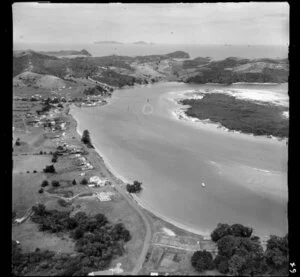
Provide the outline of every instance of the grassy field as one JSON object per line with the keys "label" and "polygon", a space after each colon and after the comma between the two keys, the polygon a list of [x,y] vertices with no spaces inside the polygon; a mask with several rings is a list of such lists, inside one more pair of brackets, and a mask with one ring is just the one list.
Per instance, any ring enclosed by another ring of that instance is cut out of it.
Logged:
{"label": "grassy field", "polygon": [[[13,133],[13,210],[17,212],[17,217],[23,216],[27,209],[39,202],[45,204],[46,208],[50,210],[69,211],[74,212],[83,211],[90,214],[104,213],[112,223],[122,222],[129,231],[132,238],[125,246],[125,253],[113,261],[111,266],[115,266],[118,262],[122,262],[122,267],[126,272],[130,272],[138,258],[144,242],[145,228],[143,221],[122,196],[113,187],[91,188],[86,185],[81,185],[80,181],[84,178],[88,179],[93,176],[105,177],[108,173],[102,158],[93,150],[86,148],[76,131],[76,122],[67,112],[67,107],[60,113],[54,114],[54,118],[58,118],[66,123],[66,130],[53,132],[40,127],[29,126],[25,119],[18,129],[14,122],[15,129]],[[37,248],[53,251],[57,253],[69,253],[75,254],[74,243],[66,234],[52,234],[38,231],[37,226],[29,220],[21,224],[13,224],[12,238],[20,241],[23,251],[33,251]],[[57,150],[57,146],[64,143],[85,149],[84,157],[95,167],[91,170],[82,171],[74,154],[59,155],[56,163],[51,162],[53,153]],[[58,201],[60,196],[68,197],[80,194],[89,195],[96,192],[109,190],[115,193],[110,202],[101,202],[96,198],[88,197],[78,198],[65,207],[61,206]],[[40,106],[39,102],[24,101],[16,100],[13,116],[20,119],[28,112]],[[44,166],[53,164],[57,173],[43,173]],[[45,178],[49,182],[49,186],[44,187],[44,193],[38,193],[42,182]],[[60,185],[57,189],[50,184],[54,180],[59,181]],[[18,137],[22,145],[18,146],[14,144]],[[52,139],[54,134],[61,137]],[[71,184],[75,178],[77,185]],[[26,96],[31,95],[27,91]],[[34,169],[38,173],[33,173]]]}
{"label": "grassy field", "polygon": [[244,133],[250,133],[256,135],[270,135],[278,137],[288,137],[289,123],[288,119],[284,118],[281,114],[285,111],[288,111],[288,108],[270,104],[268,105],[256,102],[237,99],[235,97],[218,93],[214,93],[210,94],[205,94],[201,100],[187,99],[181,101],[182,104],[190,106],[185,113],[189,116],[198,118],[201,120],[208,119],[213,122],[222,124],[225,127],[231,130],[240,131]]}
{"label": "grassy field", "polygon": [[74,253],[74,242],[67,236],[62,235],[59,238],[57,235],[43,232],[39,232],[36,224],[29,220],[24,223],[19,225],[14,225],[12,228],[12,239],[20,241],[22,248],[24,252],[28,252],[35,251],[36,248],[40,248],[42,250],[48,250],[53,251],[59,253]]}

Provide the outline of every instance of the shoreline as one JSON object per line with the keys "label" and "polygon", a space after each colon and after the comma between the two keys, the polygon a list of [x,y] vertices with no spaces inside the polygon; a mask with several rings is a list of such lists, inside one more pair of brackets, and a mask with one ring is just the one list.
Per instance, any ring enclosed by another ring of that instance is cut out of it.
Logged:
{"label": "shoreline", "polygon": [[[183,224],[167,217],[163,215],[156,211],[152,208],[139,197],[138,196],[133,194],[129,194],[129,197],[134,201],[143,209],[154,216],[159,218],[160,220],[172,225],[175,227],[187,232],[191,233],[194,235],[199,235],[203,237],[204,239],[209,237],[210,239],[210,233],[212,230],[209,233],[201,231]],[[111,175],[110,177],[116,181],[121,187],[121,189],[124,189],[124,187],[127,183],[131,183],[125,177],[121,175],[113,169],[113,167],[109,164],[108,160],[95,145],[94,149],[96,153],[103,162],[103,165],[106,169]],[[70,106],[69,115],[71,116],[75,123],[75,130],[79,136],[80,138],[82,134],[78,127],[79,123],[79,121],[71,112],[71,108]]]}

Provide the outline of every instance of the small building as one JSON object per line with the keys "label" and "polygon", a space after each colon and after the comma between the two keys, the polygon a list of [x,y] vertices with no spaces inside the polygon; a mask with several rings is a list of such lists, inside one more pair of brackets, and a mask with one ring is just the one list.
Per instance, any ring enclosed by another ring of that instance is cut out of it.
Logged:
{"label": "small building", "polygon": [[102,179],[98,176],[94,176],[92,177],[91,177],[89,181],[90,183],[94,183],[97,187],[98,186],[102,187],[106,185],[108,181],[107,179]]}
{"label": "small building", "polygon": [[97,194],[97,198],[102,202],[111,201],[110,194],[103,192],[101,192]]}

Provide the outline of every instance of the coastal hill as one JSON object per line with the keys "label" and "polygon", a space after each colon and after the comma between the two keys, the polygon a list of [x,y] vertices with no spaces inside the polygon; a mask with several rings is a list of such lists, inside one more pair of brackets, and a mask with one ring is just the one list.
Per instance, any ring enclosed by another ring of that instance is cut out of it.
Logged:
{"label": "coastal hill", "polygon": [[17,87],[26,87],[24,86],[36,88],[53,89],[57,89],[64,88],[66,85],[64,81],[58,77],[50,75],[40,74],[27,71],[16,76],[13,80],[13,85]]}
{"label": "coastal hill", "polygon": [[55,76],[62,79],[67,78],[90,78],[96,81],[115,87],[131,86],[135,84],[150,83],[162,80],[180,81],[190,83],[216,83],[229,84],[237,82],[257,82],[264,83],[269,82],[280,83],[288,81],[289,69],[288,59],[256,59],[254,60],[231,57],[223,60],[213,61],[208,57],[197,57],[191,60],[189,54],[183,51],[177,51],[170,53],[160,55],[128,56],[121,56],[115,55],[99,57],[92,57],[90,53],[85,50],[77,51],[70,50],[47,52],[38,52],[31,50],[15,51],[13,54],[13,75],[14,77],[24,72],[31,72],[35,73]]}
{"label": "coastal hill", "polygon": [[43,52],[41,51],[40,53],[47,55],[59,57],[88,57],[93,56],[86,50],[84,49],[80,51],[72,50],[67,50],[53,51]]}

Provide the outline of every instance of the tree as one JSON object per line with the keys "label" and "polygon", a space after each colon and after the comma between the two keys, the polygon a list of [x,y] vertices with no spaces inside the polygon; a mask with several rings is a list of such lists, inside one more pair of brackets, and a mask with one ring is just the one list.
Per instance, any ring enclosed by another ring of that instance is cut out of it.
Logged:
{"label": "tree", "polygon": [[72,184],[75,185],[77,184],[76,180],[74,179],[73,178]]}
{"label": "tree", "polygon": [[57,161],[57,156],[53,156],[52,160],[51,161],[52,163],[56,163]]}
{"label": "tree", "polygon": [[41,187],[45,187],[49,185],[49,182],[46,180],[45,180],[41,183]]}
{"label": "tree", "polygon": [[91,142],[90,135],[89,131],[88,130],[84,130],[82,136],[81,141],[82,139],[82,142],[88,146],[90,148],[94,148]]}
{"label": "tree", "polygon": [[85,178],[83,178],[80,183],[80,184],[85,185],[89,184],[88,183],[87,179]]}
{"label": "tree", "polygon": [[265,255],[267,264],[271,267],[271,269],[275,271],[288,269],[289,254],[288,245],[288,235],[281,237],[273,235],[272,234],[267,242],[267,245]]}
{"label": "tree", "polygon": [[236,276],[240,276],[243,275],[243,271],[245,266],[245,262],[246,262],[245,258],[237,255],[233,255],[229,261],[228,266],[229,264],[228,270],[229,268],[229,274]]}
{"label": "tree", "polygon": [[83,237],[84,233],[84,232],[81,228],[77,228],[74,232],[74,236],[73,234],[74,239],[78,240],[79,239]]}
{"label": "tree", "polygon": [[35,214],[39,216],[43,216],[47,213],[46,210],[45,205],[41,204],[36,205],[38,206],[33,206],[32,209],[34,213]]}
{"label": "tree", "polygon": [[211,253],[205,250],[203,251],[196,251],[193,255],[191,259],[191,262],[192,266],[197,270],[195,271],[201,272],[205,270],[210,270],[214,268],[214,265],[212,255]]}
{"label": "tree", "polygon": [[220,239],[217,241],[218,251],[219,254],[228,258],[232,258],[230,257],[233,256],[235,252],[237,243],[237,239],[233,236],[228,235],[230,236],[225,236]]}
{"label": "tree", "polygon": [[129,193],[137,193],[141,191],[142,189],[141,185],[142,183],[135,180],[131,186],[131,184],[127,184],[126,188]]}
{"label": "tree", "polygon": [[228,262],[228,258],[224,256],[220,255],[217,255],[214,261],[215,266],[220,273],[227,274],[229,270],[228,267],[229,267]]}
{"label": "tree", "polygon": [[20,141],[20,137],[19,139],[18,137],[15,143],[16,146],[20,146],[21,145]]}
{"label": "tree", "polygon": [[211,233],[211,237],[212,241],[216,242],[223,237],[229,235],[230,233],[230,226],[227,224],[220,223],[216,226],[218,227]]}
{"label": "tree", "polygon": [[232,224],[230,228],[230,234],[236,237],[251,237],[253,230],[252,228],[244,226],[240,224]]}
{"label": "tree", "polygon": [[42,170],[46,173],[55,173],[56,171],[54,166],[52,165],[48,165]]}

